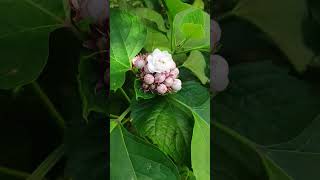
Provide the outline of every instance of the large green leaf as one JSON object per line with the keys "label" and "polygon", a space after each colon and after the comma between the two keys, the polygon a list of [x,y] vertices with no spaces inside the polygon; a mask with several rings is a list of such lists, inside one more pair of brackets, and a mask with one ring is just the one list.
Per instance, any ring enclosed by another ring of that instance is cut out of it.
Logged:
{"label": "large green leaf", "polygon": [[110,136],[111,145],[110,148],[111,159],[110,160],[110,170],[111,176],[109,177],[113,180],[126,179],[132,179],[134,180],[143,179],[166,180],[181,179],[177,168],[169,158],[163,153],[158,149],[152,145],[145,142],[129,133],[119,125],[115,127]]}
{"label": "large green leaf", "polygon": [[146,28],[138,17],[118,10],[111,10],[110,13],[110,90],[116,90],[121,87],[124,83],[125,79],[125,73],[131,69],[131,59],[135,56],[140,52],[144,45],[147,33]]}
{"label": "large green leaf", "polygon": [[210,101],[209,94],[206,88],[202,87],[197,83],[191,81],[186,83],[185,83],[183,88],[180,93],[177,94],[174,98],[175,101],[178,102],[187,108],[192,112],[194,119],[194,125],[192,138],[191,145],[191,159],[194,176],[198,179],[204,179],[202,180],[210,179],[210,124],[209,126],[210,120]]}
{"label": "large green leaf", "polygon": [[178,52],[180,51],[203,50],[208,51],[210,47],[210,19],[209,14],[199,9],[195,8],[190,8],[180,12],[175,16],[173,23],[172,32],[172,48]]}
{"label": "large green leaf", "polygon": [[315,94],[311,86],[305,82],[289,75],[287,71],[272,64],[267,62],[242,64],[232,68],[230,75],[231,83],[227,91],[220,94],[214,98],[212,112],[216,120],[238,132],[240,135],[233,135],[239,139],[241,135],[248,138],[256,145],[255,151],[261,153],[261,158],[269,179],[275,180],[280,179],[309,179],[313,180],[320,176],[317,169],[311,168],[320,163],[319,152],[319,134],[317,130],[319,127],[319,114],[320,96]]}
{"label": "large green leaf", "polygon": [[194,75],[198,77],[202,84],[206,84],[208,81],[209,80],[205,73],[205,68],[207,67],[206,62],[203,55],[202,55],[200,51],[199,51],[196,50],[191,52],[188,58],[183,64],[183,66],[187,68],[192,71]]}
{"label": "large green leaf", "polygon": [[11,1],[7,0],[2,0],[0,3],[0,22],[1,26],[0,33],[1,62],[0,71],[0,89],[8,89],[27,84],[36,79],[46,64],[49,49],[49,33],[55,29],[62,26],[64,22],[64,9],[62,0],[55,1],[37,0],[15,0]]}
{"label": "large green leaf", "polygon": [[[306,17],[307,11],[306,0],[239,0],[238,4],[235,8],[233,12],[236,15],[247,20],[256,25],[272,39],[285,54],[289,59],[290,61],[298,71],[304,71],[314,56],[314,53],[304,44],[303,29],[303,22]],[[284,9],[286,10],[284,13]]]}
{"label": "large green leaf", "polygon": [[[180,92],[176,94],[165,96],[159,96],[154,99],[134,102],[132,106],[132,113],[133,123],[141,135],[150,138],[154,144],[158,145],[161,150],[168,154],[178,163],[190,163],[190,153],[192,129],[194,122],[193,113],[197,116],[196,121],[202,121],[209,122],[210,117],[209,104],[209,95],[205,88],[198,83],[194,82],[185,82]],[[206,148],[203,152],[208,152]],[[203,155],[208,157],[208,153]]]}
{"label": "large green leaf", "polygon": [[261,145],[267,145],[285,142],[299,134],[308,124],[312,122],[319,112],[320,98],[315,92],[309,84],[292,76],[288,75],[287,71],[274,65],[270,62],[261,62],[257,63],[249,63],[236,66],[231,69],[229,75],[230,83],[226,91],[214,98],[212,111],[215,117],[218,121],[235,130],[246,137]]}

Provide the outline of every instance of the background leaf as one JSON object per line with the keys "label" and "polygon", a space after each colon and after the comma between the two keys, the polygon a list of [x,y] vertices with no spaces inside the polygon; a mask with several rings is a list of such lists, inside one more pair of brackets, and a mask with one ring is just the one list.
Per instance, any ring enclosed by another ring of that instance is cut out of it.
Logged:
{"label": "background leaf", "polygon": [[143,47],[145,42],[147,31],[145,27],[139,18],[135,16],[129,14],[118,10],[111,10],[110,13],[110,66],[110,89],[115,91],[122,86],[125,80],[125,73],[131,69],[131,59],[139,53]]}
{"label": "background leaf", "polygon": [[165,25],[162,15],[157,12],[151,9],[147,8],[135,8],[133,12],[138,16],[143,19],[150,21],[156,24],[158,29],[163,32],[165,32],[167,31],[167,27],[166,29]]}
{"label": "background leaf", "polygon": [[[276,0],[239,0],[238,4],[235,8],[233,13],[238,16],[247,20],[257,26],[271,38],[281,50],[289,59],[292,64],[293,64],[297,71],[301,72],[305,70],[307,66],[311,61],[315,54],[304,44],[303,33],[303,21],[307,12],[307,5],[305,0],[284,0],[280,1]],[[284,14],[283,9],[288,9]]]}
{"label": "background leaf", "polygon": [[43,1],[45,0],[37,1],[31,0],[9,1],[5,0],[0,2],[0,23],[2,26],[0,32],[1,63],[0,72],[0,89],[8,89],[27,84],[34,80],[39,76],[47,61],[49,49],[49,33],[55,29],[62,26],[64,22],[64,10],[62,1]]}

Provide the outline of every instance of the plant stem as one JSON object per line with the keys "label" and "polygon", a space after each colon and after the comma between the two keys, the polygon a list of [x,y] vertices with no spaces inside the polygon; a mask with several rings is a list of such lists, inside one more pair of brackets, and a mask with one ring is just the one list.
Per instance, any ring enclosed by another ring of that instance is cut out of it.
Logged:
{"label": "plant stem", "polygon": [[121,122],[130,111],[130,107],[128,107],[117,119],[118,122]]}
{"label": "plant stem", "polygon": [[119,118],[119,116],[111,114],[109,114],[109,117],[114,118]]}
{"label": "plant stem", "polygon": [[45,93],[41,88],[39,84],[35,81],[31,84],[36,93],[39,95],[43,102],[46,106],[50,114],[53,118],[61,131],[64,132],[65,126],[65,122],[63,118],[59,112],[57,111],[55,107],[51,101]]}
{"label": "plant stem", "polygon": [[128,122],[129,120],[130,122],[132,118],[129,118],[125,119],[125,121],[121,124],[124,124]]}
{"label": "plant stem", "polygon": [[125,97],[130,104],[131,101],[129,97],[123,89],[121,86],[120,90],[121,92]]}
{"label": "plant stem", "polygon": [[13,176],[20,179],[25,179],[29,177],[31,175],[28,173],[24,172],[8,168],[0,166],[0,173],[5,174],[11,176]]}

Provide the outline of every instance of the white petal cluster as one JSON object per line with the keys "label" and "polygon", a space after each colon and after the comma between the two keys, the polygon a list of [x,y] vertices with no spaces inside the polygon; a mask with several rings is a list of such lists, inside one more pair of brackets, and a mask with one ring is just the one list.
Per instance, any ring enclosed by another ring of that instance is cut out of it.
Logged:
{"label": "white petal cluster", "polygon": [[146,92],[156,93],[161,95],[165,95],[165,94],[179,91],[182,87],[182,83],[180,79],[178,79],[179,74],[179,70],[176,66],[171,54],[166,51],[162,51],[156,48],[151,54],[145,55],[139,55],[133,58],[132,61],[133,66],[138,70],[138,76],[142,82],[141,88]]}
{"label": "white petal cluster", "polygon": [[[222,91],[226,89],[229,83],[229,79],[228,77],[229,71],[229,67],[227,62],[222,56],[214,54],[215,55],[211,55],[211,79],[210,77],[211,86],[212,90],[217,91]],[[215,20],[211,20],[211,26],[212,33],[211,31],[212,36],[211,37],[211,44],[213,45],[213,49],[215,49],[220,40],[221,36],[221,30],[219,25]]]}

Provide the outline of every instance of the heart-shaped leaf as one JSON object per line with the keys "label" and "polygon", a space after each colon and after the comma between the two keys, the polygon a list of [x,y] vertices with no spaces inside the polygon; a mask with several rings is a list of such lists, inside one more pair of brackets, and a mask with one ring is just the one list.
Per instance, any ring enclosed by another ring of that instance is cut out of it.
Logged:
{"label": "heart-shaped leaf", "polygon": [[138,17],[132,15],[128,13],[117,10],[111,10],[110,13],[110,90],[116,90],[124,85],[125,79],[125,73],[131,69],[131,59],[135,57],[139,53],[143,47],[145,42],[147,32],[146,28]]}
{"label": "heart-shaped leaf", "polygon": [[[209,104],[209,95],[206,89],[196,82],[184,82],[182,86],[182,90],[176,94],[165,96],[159,96],[153,99],[135,102],[132,106],[132,113],[133,123],[141,135],[149,138],[164,152],[168,154],[178,163],[190,163],[190,159],[191,137],[194,120],[193,113],[196,117],[196,121],[200,121],[209,122],[210,117]],[[201,156],[209,157],[209,149],[204,149],[200,151],[206,152]],[[202,170],[209,172],[208,167]],[[209,147],[209,143],[203,146]],[[202,122],[197,122],[203,126]],[[206,141],[208,139],[202,139],[202,141]],[[195,136],[200,136],[199,133]],[[206,129],[204,132],[208,132]],[[202,162],[207,163],[208,161]]]}
{"label": "heart-shaped leaf", "polygon": [[64,9],[62,0],[54,1],[36,0],[29,0],[11,1],[5,0],[0,2],[0,22],[1,26],[0,33],[1,62],[0,73],[0,89],[8,89],[24,85],[29,83],[37,78],[47,62],[49,47],[49,33],[63,25],[64,21]]}

